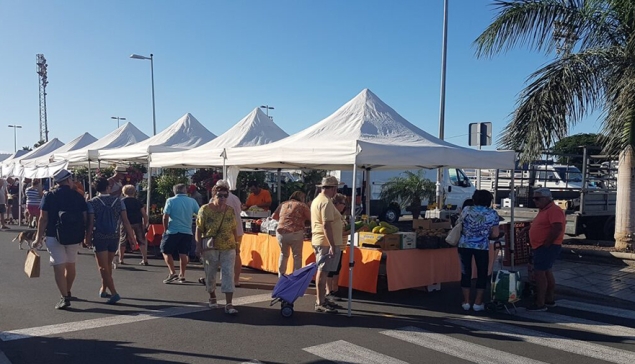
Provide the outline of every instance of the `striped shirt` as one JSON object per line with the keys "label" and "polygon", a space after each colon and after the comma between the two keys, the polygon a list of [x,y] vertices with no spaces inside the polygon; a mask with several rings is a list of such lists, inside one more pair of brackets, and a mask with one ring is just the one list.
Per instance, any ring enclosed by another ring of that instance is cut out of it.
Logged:
{"label": "striped shirt", "polygon": [[26,190],[26,204],[28,205],[35,206],[39,206],[41,202],[42,198],[40,195],[40,193],[37,188],[36,188],[31,187]]}

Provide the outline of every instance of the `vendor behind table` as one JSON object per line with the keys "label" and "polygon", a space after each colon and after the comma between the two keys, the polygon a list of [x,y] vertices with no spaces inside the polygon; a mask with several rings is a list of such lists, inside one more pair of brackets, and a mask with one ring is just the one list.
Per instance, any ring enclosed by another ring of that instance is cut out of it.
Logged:
{"label": "vendor behind table", "polygon": [[272,201],[271,195],[269,191],[261,188],[257,181],[251,181],[248,186],[249,186],[249,194],[245,203],[242,207],[243,210],[247,210],[255,206],[264,210],[268,211],[271,205]]}

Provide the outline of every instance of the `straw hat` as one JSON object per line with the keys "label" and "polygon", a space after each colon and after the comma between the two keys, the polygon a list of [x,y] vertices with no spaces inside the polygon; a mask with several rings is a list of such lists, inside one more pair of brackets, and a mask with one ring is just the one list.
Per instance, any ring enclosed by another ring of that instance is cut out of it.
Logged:
{"label": "straw hat", "polygon": [[327,176],[322,179],[322,183],[316,186],[321,187],[336,187],[340,185],[342,185],[335,176]]}

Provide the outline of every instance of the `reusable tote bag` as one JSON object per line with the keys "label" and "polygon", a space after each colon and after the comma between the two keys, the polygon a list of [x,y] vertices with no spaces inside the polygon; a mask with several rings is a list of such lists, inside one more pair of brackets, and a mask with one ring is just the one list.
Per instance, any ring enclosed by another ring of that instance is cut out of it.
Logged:
{"label": "reusable tote bag", "polygon": [[462,216],[457,222],[457,223],[452,229],[449,233],[445,240],[449,245],[453,246],[457,246],[461,236],[462,232]]}
{"label": "reusable tote bag", "polygon": [[38,253],[34,249],[30,249],[27,253],[27,257],[25,263],[25,271],[26,275],[30,278],[35,278],[40,276],[40,257]]}

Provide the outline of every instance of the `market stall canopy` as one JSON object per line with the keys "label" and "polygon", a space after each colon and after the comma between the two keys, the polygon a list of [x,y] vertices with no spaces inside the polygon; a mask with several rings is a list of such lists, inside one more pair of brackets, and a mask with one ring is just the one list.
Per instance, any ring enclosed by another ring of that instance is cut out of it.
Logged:
{"label": "market stall canopy", "polygon": [[10,157],[11,157],[11,153],[0,153],[0,162],[4,161],[5,160]]}
{"label": "market stall canopy", "polygon": [[153,153],[150,162],[151,167],[187,167],[191,168],[223,165],[223,158],[220,156],[225,148],[264,145],[284,138],[289,135],[276,124],[259,108],[255,109],[224,133],[211,141],[199,147],[187,151],[172,153]]}
{"label": "market stall canopy", "polygon": [[97,141],[95,137],[90,134],[86,132],[73,140],[52,152],[51,153],[34,158],[27,158],[26,156],[20,160],[20,164],[26,167],[30,167],[43,166],[47,165],[53,161],[56,154],[61,153],[78,150],[83,148]]}
{"label": "market stall canopy", "polygon": [[[58,138],[54,138],[31,151],[19,157],[15,158],[10,163],[3,163],[3,173],[9,176],[13,176],[17,177],[22,176],[23,169],[22,168],[21,161],[24,160],[36,159],[42,157],[51,155],[55,151],[65,145]],[[4,169],[6,164],[6,170]]]}
{"label": "market stall canopy", "polygon": [[100,139],[81,149],[59,153],[54,153],[54,157],[55,161],[59,161],[64,160],[68,161],[70,165],[77,165],[89,161],[97,161],[99,150],[122,148],[142,141],[148,139],[148,136],[138,129],[132,123],[128,122],[117,129]]}
{"label": "market stall canopy", "polygon": [[207,129],[193,116],[189,113],[186,114],[160,133],[139,143],[123,148],[103,150],[99,150],[99,160],[116,161],[146,161],[151,153],[183,151],[200,146],[217,137]]}
{"label": "market stall canopy", "polygon": [[4,173],[6,172],[10,172],[12,169],[14,160],[28,153],[30,151],[26,150],[18,150],[7,158],[4,159],[0,165],[0,176],[5,177],[9,175]]}
{"label": "market stall canopy", "polygon": [[255,147],[231,148],[227,149],[227,164],[247,168],[295,168],[346,169],[357,163],[358,168],[390,169],[435,168],[445,166],[451,166],[459,168],[513,168],[515,156],[514,151],[483,151],[457,146],[434,137],[407,121],[368,89],[364,90],[334,113],[311,127],[274,143]]}

